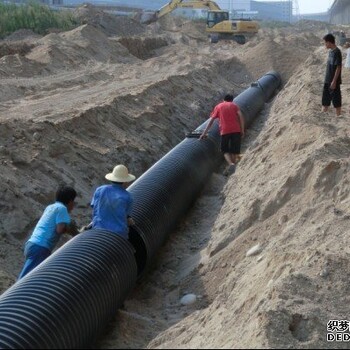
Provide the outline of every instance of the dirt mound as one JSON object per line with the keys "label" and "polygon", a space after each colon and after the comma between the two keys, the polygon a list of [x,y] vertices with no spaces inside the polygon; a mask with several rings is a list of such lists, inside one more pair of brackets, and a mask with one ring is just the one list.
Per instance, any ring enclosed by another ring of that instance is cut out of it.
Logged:
{"label": "dirt mound", "polygon": [[330,29],[330,24],[326,22],[310,20],[309,20],[304,19],[299,21],[294,25],[298,28],[303,31],[324,31],[328,32]]}
{"label": "dirt mound", "polygon": [[14,32],[8,36],[3,40],[8,41],[19,41],[26,40],[26,42],[30,41],[33,39],[38,39],[42,37],[41,35],[35,33],[31,30],[27,29],[21,29]]}
{"label": "dirt mound", "polygon": [[46,65],[46,68],[51,70],[64,69],[70,69],[81,66],[92,60],[99,62],[112,62],[112,63],[133,61],[134,58],[124,46],[117,42],[109,39],[104,33],[93,26],[89,25],[84,25],[71,31],[59,34],[50,34],[41,39],[38,43],[38,45],[27,57],[32,60]]}
{"label": "dirt mound", "polygon": [[0,42],[0,58],[4,56],[17,54],[23,56],[30,52],[34,45],[23,42],[13,42],[15,43],[7,42]]}
{"label": "dirt mound", "polygon": [[[12,54],[0,58],[0,77],[5,78],[12,77],[25,77],[30,78],[35,74],[40,75],[45,74],[45,66],[40,63],[27,58],[27,57],[17,54]],[[24,96],[25,92],[25,87],[14,83],[16,92],[12,92],[9,94],[5,93],[11,90],[11,86],[7,85],[2,88],[2,92],[0,97],[0,101],[6,101],[13,98],[13,97]]]}
{"label": "dirt mound", "polygon": [[242,55],[242,59],[253,74],[256,79],[269,70],[277,70],[282,76],[285,83],[292,75],[300,64],[300,60],[304,60],[310,55],[310,50],[314,49],[320,45],[320,38],[311,33],[308,33],[302,36],[280,32],[277,36],[268,31],[259,38],[253,39],[252,42],[248,43],[244,52]]}
{"label": "dirt mound", "polygon": [[181,32],[193,39],[196,39],[202,41],[208,41],[208,35],[206,31],[206,25],[204,21],[190,21],[183,23],[181,27]]}
{"label": "dirt mound", "polygon": [[1,294],[9,288],[15,281],[15,279],[11,276],[3,271],[0,270],[0,294]]}
{"label": "dirt mound", "polygon": [[168,46],[168,40],[164,37],[156,37],[152,38],[148,37],[144,38],[134,37],[125,37],[118,40],[119,43],[126,47],[131,54],[140,59],[145,60],[153,56],[154,56],[154,51],[159,48],[163,47]]}
{"label": "dirt mound", "polygon": [[159,33],[176,34],[181,34],[186,37],[200,41],[208,41],[208,36],[206,30],[206,25],[204,21],[186,19],[178,16],[167,15],[162,17],[156,22],[149,25],[147,29],[152,34]]}
{"label": "dirt mound", "polygon": [[114,35],[119,36],[130,36],[144,34],[147,28],[135,20],[124,16],[115,16],[102,11],[90,4],[86,4],[74,10],[74,17],[82,24],[88,24],[96,27],[102,30],[106,35],[110,36]]}
{"label": "dirt mound", "polygon": [[138,60],[134,55],[143,53],[142,57],[151,56],[151,51],[168,43],[165,40],[156,38],[147,40],[137,39],[143,44],[126,45],[127,39],[122,43],[108,38],[104,32],[94,26],[86,24],[67,32],[57,34],[52,33],[36,40],[35,44],[29,44],[19,41],[0,43],[0,76],[7,77],[13,74],[23,77],[27,77],[34,74],[45,75],[62,70],[72,69],[79,67],[85,67],[87,63],[101,62],[108,63],[131,63]]}
{"label": "dirt mound", "polygon": [[168,31],[176,31],[176,32],[180,31],[182,26],[186,24],[185,23],[189,22],[189,20],[182,17],[170,15],[166,15],[166,16],[161,17],[157,22],[163,30]]}
{"label": "dirt mound", "polygon": [[[194,307],[185,309],[190,313],[147,345],[151,348],[347,348],[347,343],[330,344],[327,340],[327,322],[332,319],[345,319],[350,311],[346,298],[350,270],[349,253],[343,248],[348,236],[348,224],[350,208],[350,197],[345,185],[349,183],[349,140],[347,136],[349,129],[347,119],[320,112],[320,93],[326,56],[323,50],[317,49],[299,68],[292,76],[285,88],[274,101],[267,123],[247,149],[236,173],[229,181],[225,189],[225,202],[211,232],[211,239],[197,267],[188,278],[183,279],[180,290],[200,295],[210,305],[203,307],[200,302]],[[259,245],[258,254],[249,256],[247,251]]]}

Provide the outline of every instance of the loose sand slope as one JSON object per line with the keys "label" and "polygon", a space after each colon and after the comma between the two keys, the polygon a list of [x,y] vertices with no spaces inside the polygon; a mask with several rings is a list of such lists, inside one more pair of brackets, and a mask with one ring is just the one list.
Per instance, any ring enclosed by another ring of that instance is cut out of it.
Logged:
{"label": "loose sand slope", "polygon": [[[103,177],[115,164],[123,162],[138,176],[184,138],[185,133],[206,120],[212,108],[226,91],[238,93],[263,74],[272,69],[279,71],[285,84],[278,96],[267,105],[261,118],[248,133],[244,146],[244,156],[235,175],[226,180],[219,169],[189,215],[171,237],[156,261],[154,269],[137,287],[98,346],[104,348],[166,347],[184,348],[294,347],[298,348],[333,347],[326,343],[326,324],[329,319],[346,319],[349,315],[349,238],[350,201],[348,193],[350,145],[348,115],[338,119],[332,114],[320,113],[320,97],[327,52],[321,47],[322,27],[308,24],[294,28],[264,30],[244,47],[228,41],[210,46],[200,24],[166,18],[148,27],[128,21],[129,31],[125,32],[125,20],[105,16],[91,7],[83,7],[78,13],[85,23],[73,31],[38,37],[24,33],[0,44],[0,217],[0,291],[5,290],[15,279],[23,262],[21,247],[59,183],[64,182],[75,186],[80,194],[78,207],[74,214],[79,224],[85,224],[90,218],[89,200],[95,187],[104,183]],[[179,297],[189,292],[199,295],[197,302],[189,307],[179,306]],[[259,243],[262,250],[258,256],[246,257],[246,252]],[[343,91],[347,110],[349,103],[349,86],[344,84]],[[350,81],[349,72],[344,73],[344,82]]]}

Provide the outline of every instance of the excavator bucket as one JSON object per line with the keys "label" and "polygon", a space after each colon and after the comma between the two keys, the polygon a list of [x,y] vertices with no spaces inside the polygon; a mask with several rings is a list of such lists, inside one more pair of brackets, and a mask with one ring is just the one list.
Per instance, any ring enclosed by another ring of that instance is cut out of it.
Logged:
{"label": "excavator bucket", "polygon": [[149,24],[157,21],[158,17],[157,16],[157,12],[151,11],[144,11],[141,15],[140,23],[141,22],[143,24]]}

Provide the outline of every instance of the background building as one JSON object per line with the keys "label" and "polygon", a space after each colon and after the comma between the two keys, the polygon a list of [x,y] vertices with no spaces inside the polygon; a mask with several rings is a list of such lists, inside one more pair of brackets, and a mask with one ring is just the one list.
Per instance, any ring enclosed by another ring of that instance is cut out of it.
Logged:
{"label": "background building", "polygon": [[47,5],[58,6],[60,6],[64,5],[64,0],[41,0],[39,1]]}
{"label": "background building", "polygon": [[332,6],[329,11],[330,18],[330,22],[333,24],[344,24],[349,25],[350,23],[350,1],[348,0],[335,0]]}
{"label": "background building", "polygon": [[222,9],[240,11],[250,11],[250,8],[251,0],[214,0]]}
{"label": "background building", "polygon": [[[310,14],[298,16],[296,12],[298,2],[294,0],[266,1],[244,0],[215,0],[223,10],[229,10],[232,18],[252,18],[260,20],[276,21],[289,22],[293,22],[299,19],[307,19],[323,21],[339,24],[350,24],[350,0],[334,0],[333,4],[329,12]],[[51,5],[80,5],[87,2],[94,4],[100,4],[112,6],[130,7],[133,8],[153,11],[157,10],[169,2],[171,0],[40,0],[44,3]],[[175,13],[192,18],[201,17],[206,17],[206,10],[177,9]],[[25,0],[11,0],[20,2]]]}
{"label": "background building", "polygon": [[251,10],[258,12],[258,19],[263,20],[269,20],[287,22],[291,23],[293,19],[293,1],[281,1],[265,2],[251,1]]}

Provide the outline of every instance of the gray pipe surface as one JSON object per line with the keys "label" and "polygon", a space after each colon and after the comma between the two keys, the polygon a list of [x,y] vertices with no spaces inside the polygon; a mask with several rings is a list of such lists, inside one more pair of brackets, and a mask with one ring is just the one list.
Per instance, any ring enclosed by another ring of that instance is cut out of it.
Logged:
{"label": "gray pipe surface", "polygon": [[[130,243],[112,232],[92,229],[74,238],[0,297],[0,349],[37,349],[52,348],[62,349],[91,347],[104,330],[136,283],[137,279],[150,265],[160,247],[189,209],[222,159],[219,149],[220,137],[217,122],[210,131],[208,139],[200,141],[194,138],[186,138],[131,185],[128,189],[135,199],[132,215],[137,225],[130,230]],[[243,112],[246,124],[250,124],[280,85],[280,77],[276,72],[270,72],[237,97],[235,101]],[[196,129],[197,133],[204,129],[208,120]]]}

